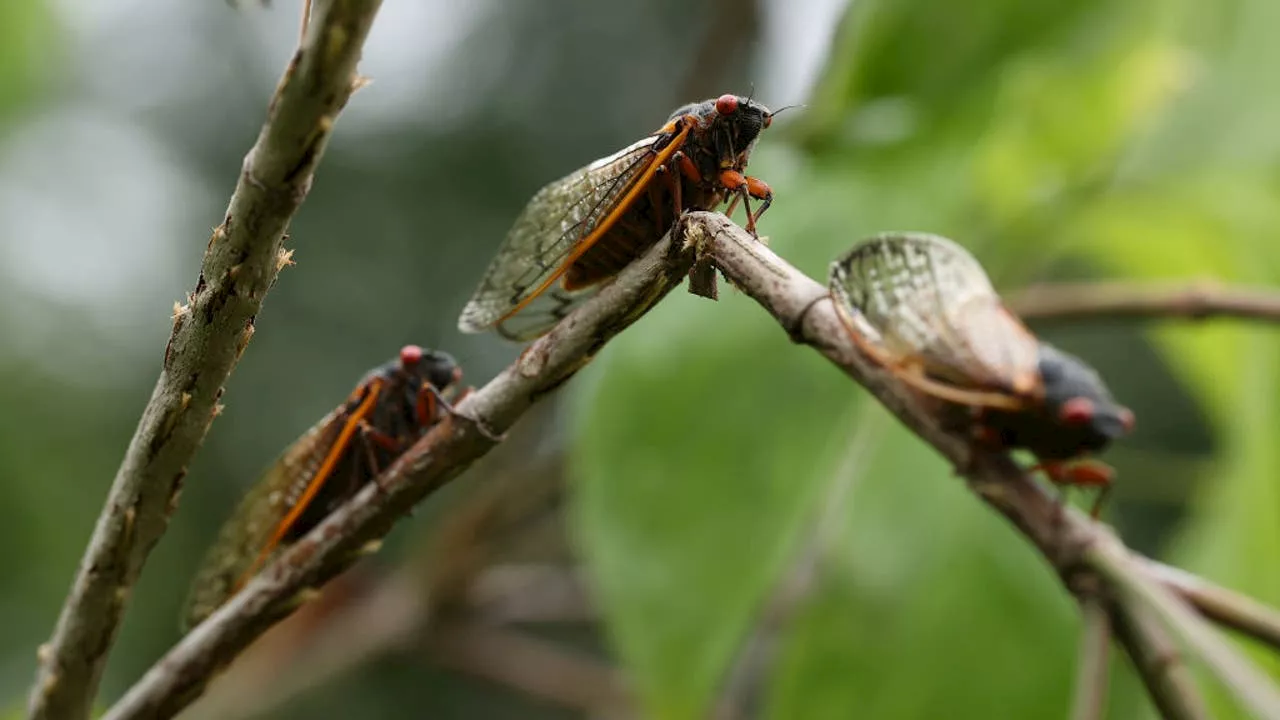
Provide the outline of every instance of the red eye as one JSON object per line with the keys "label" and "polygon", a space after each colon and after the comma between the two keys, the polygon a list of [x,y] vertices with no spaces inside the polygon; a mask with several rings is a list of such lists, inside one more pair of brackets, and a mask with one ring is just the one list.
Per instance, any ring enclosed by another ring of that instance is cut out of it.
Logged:
{"label": "red eye", "polygon": [[1064,403],[1060,410],[1060,418],[1066,425],[1084,425],[1092,421],[1095,411],[1094,403],[1086,397],[1075,397]]}
{"label": "red eye", "polygon": [[1119,419],[1126,433],[1132,432],[1135,426],[1135,417],[1132,411],[1127,408],[1121,408],[1119,412]]}
{"label": "red eye", "polygon": [[769,128],[771,124],[772,118],[772,114],[765,114],[763,121],[763,128]]}
{"label": "red eye", "polygon": [[399,359],[402,367],[409,368],[416,366],[421,361],[424,352],[422,348],[415,345],[406,345],[400,351]]}
{"label": "red eye", "polygon": [[736,96],[730,94],[726,94],[719,97],[715,102],[715,110],[721,115],[725,116],[734,114],[738,110],[739,102]]}

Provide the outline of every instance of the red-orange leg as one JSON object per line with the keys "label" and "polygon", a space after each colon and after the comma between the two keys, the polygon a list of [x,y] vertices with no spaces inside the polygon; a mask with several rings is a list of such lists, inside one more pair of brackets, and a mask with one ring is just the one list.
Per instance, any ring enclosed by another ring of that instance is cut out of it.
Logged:
{"label": "red-orange leg", "polygon": [[1055,461],[1042,461],[1029,469],[1031,471],[1042,470],[1053,483],[1062,487],[1097,488],[1098,492],[1090,513],[1093,519],[1097,519],[1113,485],[1114,469],[1098,461],[1081,461],[1070,463]]}
{"label": "red-orange leg", "polygon": [[363,420],[358,423],[358,430],[361,440],[360,445],[364,452],[366,461],[371,474],[379,490],[384,491],[384,487],[376,481],[383,469],[377,459],[374,449],[375,444],[395,455],[403,448],[403,443],[396,438],[381,432]]}
{"label": "red-orange leg", "polygon": [[763,214],[771,205],[773,198],[773,194],[769,185],[762,180],[752,177],[746,177],[746,191],[749,196],[756,199],[761,200],[761,204],[757,209],[754,216],[749,216],[749,226],[753,228]]}
{"label": "red-orange leg", "polygon": [[[674,215],[673,224],[680,222],[683,215],[682,182],[679,176],[683,175],[692,179],[700,179],[700,175],[691,160],[681,152],[677,151],[673,157],[671,165],[662,167],[664,183],[666,182],[671,193]],[[655,213],[660,213],[661,209],[656,201],[653,202]],[[666,226],[660,228],[660,232],[666,232]]]}
{"label": "red-orange leg", "polygon": [[[759,218],[772,202],[772,192],[768,184],[759,179],[746,176],[734,169],[726,169],[721,171],[719,178],[721,185],[734,195],[725,214],[731,214],[736,207],[738,200],[742,201],[746,209],[747,219],[746,229],[755,236],[755,225]],[[760,208],[753,213],[747,198],[754,198],[762,201]]]}
{"label": "red-orange leg", "polygon": [[695,184],[699,184],[703,181],[701,174],[694,162],[687,155],[679,151],[672,157],[679,169],[681,174]]}

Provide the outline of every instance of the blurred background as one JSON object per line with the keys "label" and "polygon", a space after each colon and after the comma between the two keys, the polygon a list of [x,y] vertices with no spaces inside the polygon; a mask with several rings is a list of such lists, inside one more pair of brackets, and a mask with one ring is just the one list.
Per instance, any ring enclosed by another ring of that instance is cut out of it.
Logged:
{"label": "blurred background", "polygon": [[[518,210],[541,185],[652,132],[677,105],[731,91],[774,106],[803,102],[765,133],[750,166],[777,194],[760,228],[778,252],[817,278],[835,255],[872,231],[905,228],[943,233],[970,247],[1006,291],[1048,279],[1203,278],[1268,286],[1280,280],[1280,6],[1271,0],[989,0],[656,0],[652,2],[387,0],[370,37],[360,71],[374,79],[344,111],[310,196],[289,232],[296,259],[273,288],[171,523],[138,585],[104,679],[102,704],[110,703],[178,638],[176,618],[196,563],[241,494],[280,450],[341,401],[361,375],[409,341],[450,350],[478,386],[520,350],[491,336],[459,336],[454,320]],[[609,346],[591,367],[520,422],[509,443],[398,528],[385,547],[256,647],[189,716],[519,718],[642,717],[899,718],[1063,717],[1074,672],[1078,614],[1043,561],[964,489],[938,459],[814,353],[796,347],[749,299],[727,290],[717,304],[678,292]],[[0,707],[19,708],[124,448],[157,375],[173,303],[188,291],[297,34],[298,5],[20,0],[0,4],[0,540]],[[1280,601],[1280,338],[1272,329],[1229,322],[1142,325],[1114,322],[1045,329],[1045,337],[1090,360],[1138,416],[1138,432],[1107,454],[1120,478],[1107,514],[1131,545],[1272,603]],[[1123,658],[1115,659],[1111,718],[1152,713]],[[1215,695],[1217,717],[1240,712]]]}

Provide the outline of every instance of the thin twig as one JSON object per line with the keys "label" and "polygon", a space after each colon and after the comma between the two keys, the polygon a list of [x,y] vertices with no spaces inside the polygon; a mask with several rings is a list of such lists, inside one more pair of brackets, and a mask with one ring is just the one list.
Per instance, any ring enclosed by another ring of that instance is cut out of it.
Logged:
{"label": "thin twig", "polygon": [[301,44],[305,42],[307,32],[311,18],[312,12],[312,0],[303,0],[302,7],[299,36],[299,43]]}
{"label": "thin twig", "polygon": [[1109,663],[1111,636],[1111,622],[1105,602],[1097,593],[1081,596],[1082,626],[1073,708],[1071,716],[1072,720],[1101,720],[1105,712],[1110,673]]}
{"label": "thin twig", "polygon": [[[237,658],[229,670],[218,676],[204,695],[181,714],[185,720],[225,720],[270,716],[286,702],[393,651],[402,650],[443,618],[433,611],[431,599],[437,588],[422,581],[420,569],[411,565],[381,580],[366,594],[345,600],[336,608],[321,609],[322,619],[300,617],[317,605],[313,604],[276,626]],[[484,570],[450,612],[489,627],[518,624],[598,622],[579,569],[568,567],[537,565],[503,565]],[[341,577],[326,587],[323,601],[330,601],[332,584],[342,582]],[[306,627],[290,627],[301,620]]]}
{"label": "thin twig", "polygon": [[1137,319],[1162,318],[1180,318],[1194,320],[1231,317],[1280,323],[1280,294],[1273,290],[1229,287],[1212,282],[1203,281],[1189,284],[1137,284],[1130,282],[1077,283],[1034,285],[1010,297],[1010,307],[1024,319],[1039,322],[1060,322],[1114,318]]}
{"label": "thin twig", "polygon": [[1114,604],[1111,615],[1117,637],[1129,656],[1133,666],[1162,718],[1169,720],[1210,720],[1210,713],[1190,671],[1166,629],[1144,608]]}
{"label": "thin twig", "polygon": [[459,619],[447,622],[427,632],[426,645],[432,660],[444,667],[476,676],[558,705],[577,710],[587,717],[629,717],[633,703],[623,677],[617,670],[606,663],[512,630]]}
{"label": "thin twig", "polygon": [[218,412],[222,386],[254,333],[254,319],[280,268],[290,260],[282,248],[284,232],[307,192],[337,116],[355,86],[355,65],[380,0],[333,0],[321,5],[311,43],[298,48],[271,101],[265,126],[247,157],[224,219],[210,238],[195,291],[174,312],[172,334],[165,349],[161,374],[121,464],[52,637],[39,651],[40,668],[30,697],[29,714],[34,719],[86,718],[129,595],[149,552],[166,529],[187,466]]}
{"label": "thin twig", "polygon": [[1112,586],[1132,596],[1135,601],[1146,607],[1195,651],[1198,657],[1255,717],[1280,720],[1280,693],[1267,674],[1248,661],[1235,646],[1219,635],[1190,607],[1149,576],[1142,564],[1135,562],[1132,555],[1117,542],[1098,542],[1086,551],[1084,562],[1110,582]]}
{"label": "thin twig", "polygon": [[499,565],[488,568],[469,586],[464,599],[469,613],[491,623],[583,623],[599,621],[599,612],[587,587],[583,571],[575,566],[527,565]]}
{"label": "thin twig", "polygon": [[1280,612],[1253,599],[1214,584],[1194,574],[1150,560],[1142,559],[1149,572],[1158,580],[1175,592],[1207,618],[1269,645],[1274,649],[1280,650]]}
{"label": "thin twig", "polygon": [[631,264],[610,284],[548,333],[528,347],[510,367],[456,405],[457,414],[439,423],[377,479],[290,548],[158,661],[104,717],[108,720],[172,715],[197,696],[210,676],[291,609],[281,606],[308,588],[317,586],[347,566],[364,548],[386,534],[394,523],[418,502],[452,480],[495,445],[494,434],[505,432],[533,403],[561,385],[589,361],[604,344],[679,283],[692,265],[692,253],[672,253],[669,238],[664,238],[641,259]]}

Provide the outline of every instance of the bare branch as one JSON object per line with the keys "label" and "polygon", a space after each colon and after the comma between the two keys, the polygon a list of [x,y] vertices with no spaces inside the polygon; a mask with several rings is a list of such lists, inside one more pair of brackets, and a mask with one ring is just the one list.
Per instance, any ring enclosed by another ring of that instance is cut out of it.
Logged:
{"label": "bare branch", "polygon": [[522,353],[516,361],[484,387],[457,403],[457,413],[435,426],[390,468],[288,550],[156,663],[104,717],[111,720],[172,715],[199,695],[211,674],[228,662],[273,623],[292,609],[281,605],[336,575],[367,547],[386,534],[394,523],[418,502],[452,480],[495,445],[492,434],[505,432],[535,401],[557,388],[588,362],[602,346],[680,282],[693,264],[692,253],[672,252],[669,238],[664,238],[641,259],[631,264],[609,285]]}
{"label": "bare branch", "polygon": [[1169,284],[1137,284],[1130,282],[1048,284],[1033,286],[1013,295],[1009,306],[1025,320],[1044,322],[1063,322],[1112,318],[1139,319],[1162,318],[1180,318],[1194,320],[1231,317],[1280,323],[1280,294],[1272,290],[1226,287],[1210,282],[1175,285]]}
{"label": "bare branch", "polygon": [[1208,720],[1211,716],[1189,668],[1166,630],[1148,612],[1130,607],[1114,606],[1111,615],[1116,634],[1138,673],[1160,715],[1168,720]]}
{"label": "bare branch", "polygon": [[[439,588],[420,577],[420,569],[412,564],[391,575],[378,580],[376,586],[354,598],[343,597],[345,588],[332,592],[334,585],[359,573],[359,568],[326,585],[321,602],[311,604],[273,628],[237,658],[231,668],[219,675],[200,699],[181,713],[186,720],[232,719],[271,716],[280,705],[391,652],[404,650],[439,623],[460,615],[471,622],[494,628],[515,624],[598,622],[578,568],[546,565],[500,565],[484,570],[454,606],[455,611],[439,615],[433,608],[432,597]],[[304,616],[311,610],[319,610],[320,618]],[[336,593],[338,606],[316,607],[330,603]]]}
{"label": "bare branch", "polygon": [[356,85],[355,65],[380,0],[333,0],[321,4],[310,34],[296,52],[271,100],[265,125],[247,157],[223,222],[210,237],[195,290],[174,313],[172,334],[165,349],[161,374],[119,469],[51,639],[39,652],[40,669],[30,697],[29,714],[34,719],[86,718],[131,589],[149,553],[167,527],[187,466],[216,414],[222,386],[252,337],[257,313],[283,262],[282,239],[291,219],[306,196],[335,120]]}
{"label": "bare branch", "polygon": [[1165,628],[1145,609],[1115,605],[1112,609],[1113,624],[1116,634],[1161,716],[1169,720],[1209,720],[1211,715],[1189,669]]}
{"label": "bare branch", "polygon": [[1280,650],[1280,612],[1255,600],[1213,584],[1205,579],[1180,569],[1143,559],[1150,573],[1158,580],[1173,590],[1201,613],[1212,620],[1267,644],[1276,650]]}
{"label": "bare branch", "polygon": [[1109,654],[1111,639],[1111,621],[1105,602],[1096,594],[1081,596],[1082,628],[1073,709],[1071,715],[1072,720],[1101,720],[1105,713],[1109,679]]}
{"label": "bare branch", "polygon": [[1095,544],[1086,551],[1085,562],[1107,580],[1113,588],[1131,597],[1134,605],[1138,605],[1158,618],[1193,650],[1200,661],[1221,680],[1243,706],[1249,708],[1257,718],[1280,718],[1280,693],[1267,674],[1248,661],[1239,650],[1218,634],[1187,605],[1144,572],[1144,567],[1118,542]]}
{"label": "bare branch", "polygon": [[607,663],[577,654],[539,639],[520,634],[509,628],[500,628],[463,620],[452,620],[428,631],[426,643],[431,659],[442,666],[489,680],[538,698],[581,711],[589,717],[615,717],[630,716],[633,703],[623,677]]}
{"label": "bare branch", "polygon": [[492,623],[582,623],[599,621],[599,615],[586,584],[583,571],[578,568],[549,565],[498,565],[487,569],[467,588],[465,600],[468,614]]}

